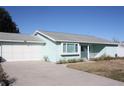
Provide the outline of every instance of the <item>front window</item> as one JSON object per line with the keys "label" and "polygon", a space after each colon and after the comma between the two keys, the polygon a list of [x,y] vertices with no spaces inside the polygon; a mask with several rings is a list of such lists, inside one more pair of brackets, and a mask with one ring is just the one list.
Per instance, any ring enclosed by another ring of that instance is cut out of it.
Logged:
{"label": "front window", "polygon": [[63,43],[63,53],[77,53],[78,51],[78,44],[72,43]]}

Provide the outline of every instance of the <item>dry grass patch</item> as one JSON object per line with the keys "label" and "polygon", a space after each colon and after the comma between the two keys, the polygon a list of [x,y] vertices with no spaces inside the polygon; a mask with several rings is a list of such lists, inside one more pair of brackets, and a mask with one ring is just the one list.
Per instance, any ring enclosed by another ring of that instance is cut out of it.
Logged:
{"label": "dry grass patch", "polygon": [[122,81],[124,82],[124,60],[111,60],[109,61],[100,61],[89,63],[81,62],[83,63],[71,63],[66,66],[72,68],[79,70],[95,74],[107,77],[113,79],[117,80]]}

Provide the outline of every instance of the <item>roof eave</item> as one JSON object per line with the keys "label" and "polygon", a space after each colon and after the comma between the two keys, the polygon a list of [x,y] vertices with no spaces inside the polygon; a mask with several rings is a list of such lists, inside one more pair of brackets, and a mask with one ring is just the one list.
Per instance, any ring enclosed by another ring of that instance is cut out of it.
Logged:
{"label": "roof eave", "polygon": [[19,43],[38,43],[45,44],[45,42],[37,41],[31,41],[19,40],[8,40],[0,39],[0,42],[6,42]]}
{"label": "roof eave", "polygon": [[107,42],[109,43],[99,42],[93,42],[81,41],[76,41],[64,40],[57,40],[54,42],[65,42],[78,43],[83,43],[94,44],[98,44],[111,45],[119,45],[116,43],[111,43]]}
{"label": "roof eave", "polygon": [[38,30],[34,32],[33,35],[37,34],[38,33],[46,37],[55,42],[57,41],[53,38],[45,34]]}

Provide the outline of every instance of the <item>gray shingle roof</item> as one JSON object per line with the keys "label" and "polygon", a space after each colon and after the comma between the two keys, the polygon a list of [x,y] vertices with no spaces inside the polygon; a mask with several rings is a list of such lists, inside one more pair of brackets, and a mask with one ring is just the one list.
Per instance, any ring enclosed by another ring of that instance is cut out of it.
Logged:
{"label": "gray shingle roof", "polygon": [[6,33],[0,32],[0,41],[9,42],[24,42],[37,43],[44,43],[43,40],[39,39],[38,37],[25,35],[21,34],[11,33]]}
{"label": "gray shingle roof", "polygon": [[108,40],[93,36],[85,35],[73,34],[60,32],[56,32],[42,31],[38,31],[40,32],[47,36],[51,38],[55,41],[59,41],[70,42],[75,42],[88,43],[92,43],[107,44],[116,44]]}

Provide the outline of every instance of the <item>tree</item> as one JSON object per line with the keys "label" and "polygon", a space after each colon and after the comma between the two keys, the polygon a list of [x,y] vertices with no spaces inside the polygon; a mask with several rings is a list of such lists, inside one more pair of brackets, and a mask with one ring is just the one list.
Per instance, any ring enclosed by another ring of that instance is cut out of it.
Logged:
{"label": "tree", "polygon": [[0,32],[13,33],[20,33],[18,27],[17,29],[17,24],[16,26],[15,22],[13,22],[13,21],[8,11],[7,11],[3,8],[0,7]]}

